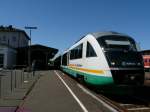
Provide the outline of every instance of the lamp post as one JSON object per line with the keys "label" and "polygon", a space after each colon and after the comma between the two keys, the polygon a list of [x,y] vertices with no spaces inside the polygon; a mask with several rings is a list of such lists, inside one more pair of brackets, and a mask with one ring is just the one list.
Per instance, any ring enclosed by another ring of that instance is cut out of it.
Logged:
{"label": "lamp post", "polygon": [[27,26],[25,26],[25,29],[28,29],[30,32],[30,38],[29,43],[28,56],[28,61],[29,71],[31,71],[31,34],[32,30],[37,29],[37,27]]}

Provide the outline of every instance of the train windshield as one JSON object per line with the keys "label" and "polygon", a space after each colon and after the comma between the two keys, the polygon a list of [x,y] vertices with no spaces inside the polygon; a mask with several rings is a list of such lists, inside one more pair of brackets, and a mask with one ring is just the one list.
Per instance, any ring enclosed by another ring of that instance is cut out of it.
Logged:
{"label": "train windshield", "polygon": [[120,36],[116,35],[118,36],[112,35],[114,36],[107,36],[101,37],[97,39],[101,47],[102,47],[105,54],[106,58],[108,62],[111,67],[140,67],[142,66],[142,58],[139,52],[137,52],[135,41],[132,38],[124,36]]}
{"label": "train windshield", "polygon": [[134,40],[128,37],[123,36],[119,36],[113,35],[111,36],[104,36],[97,39],[99,43],[104,49],[105,50],[123,50],[136,51],[136,46]]}

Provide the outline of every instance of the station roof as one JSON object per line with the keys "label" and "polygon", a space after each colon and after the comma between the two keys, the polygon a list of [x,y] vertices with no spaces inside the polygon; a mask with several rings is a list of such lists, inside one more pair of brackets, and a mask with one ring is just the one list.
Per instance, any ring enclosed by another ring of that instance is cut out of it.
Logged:
{"label": "station roof", "polygon": [[[35,45],[31,45],[30,48],[31,48],[31,52],[36,51],[41,51],[47,53],[48,53],[48,57],[51,59],[52,58],[57,54],[58,50],[58,49],[50,47],[44,46],[45,45],[36,44]],[[20,50],[24,50],[27,49],[25,50],[29,49],[29,47],[30,46],[19,48]]]}
{"label": "station roof", "polygon": [[57,54],[58,50],[58,49],[50,47],[44,46],[45,45],[36,44],[31,46],[31,51],[39,50],[44,52],[47,53],[48,53],[50,59],[51,58],[52,58]]}
{"label": "station roof", "polygon": [[0,28],[0,32],[20,32],[24,34],[29,41],[30,39],[30,38],[24,30],[19,29],[15,28],[11,25],[10,24],[7,28],[7,26],[2,26],[1,24]]}

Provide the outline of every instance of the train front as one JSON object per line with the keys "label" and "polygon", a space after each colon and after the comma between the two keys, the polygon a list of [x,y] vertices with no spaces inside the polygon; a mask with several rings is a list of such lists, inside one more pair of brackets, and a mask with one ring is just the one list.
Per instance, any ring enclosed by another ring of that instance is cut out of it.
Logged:
{"label": "train front", "polygon": [[142,85],[144,82],[144,67],[142,57],[140,53],[137,50],[135,41],[131,38],[127,36],[117,35],[108,35],[110,36],[105,36],[98,38],[97,39],[102,48],[109,66],[112,74],[113,79],[115,84],[124,85]]}

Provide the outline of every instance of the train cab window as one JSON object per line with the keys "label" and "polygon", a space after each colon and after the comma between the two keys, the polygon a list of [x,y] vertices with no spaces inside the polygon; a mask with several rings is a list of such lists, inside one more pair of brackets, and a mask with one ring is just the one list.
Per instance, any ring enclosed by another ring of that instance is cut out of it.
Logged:
{"label": "train cab window", "polygon": [[129,37],[123,36],[111,35],[113,36],[109,35],[111,36],[105,36],[97,38],[97,39],[99,43],[104,49],[104,50],[108,50],[106,51],[110,50],[113,51],[111,50],[115,51],[113,50],[117,51],[121,51],[123,50],[130,51],[137,51],[136,45],[134,40],[133,39]]}
{"label": "train cab window", "polygon": [[96,57],[97,56],[93,48],[89,42],[87,42],[86,57]]}
{"label": "train cab window", "polygon": [[73,49],[71,50],[70,55],[70,59],[78,59],[82,58],[83,44],[81,44],[79,45]]}

